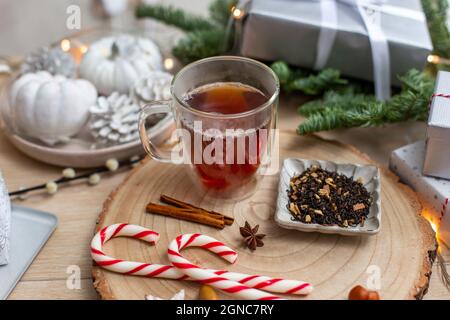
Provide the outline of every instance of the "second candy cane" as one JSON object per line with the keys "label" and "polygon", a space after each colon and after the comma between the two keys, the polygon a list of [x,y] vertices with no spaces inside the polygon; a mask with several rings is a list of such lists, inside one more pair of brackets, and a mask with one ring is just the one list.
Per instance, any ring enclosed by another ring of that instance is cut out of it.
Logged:
{"label": "second candy cane", "polygon": [[229,262],[234,263],[237,258],[237,253],[233,250],[222,243],[211,237],[199,234],[187,234],[179,236],[169,244],[168,255],[172,265],[179,269],[186,275],[202,284],[206,284],[243,299],[254,300],[278,300],[282,298],[272,295],[257,289],[252,288],[235,281],[230,280],[222,276],[217,274],[212,270],[199,267],[183,257],[180,253],[181,250],[188,247],[198,247],[205,248],[215,253]]}

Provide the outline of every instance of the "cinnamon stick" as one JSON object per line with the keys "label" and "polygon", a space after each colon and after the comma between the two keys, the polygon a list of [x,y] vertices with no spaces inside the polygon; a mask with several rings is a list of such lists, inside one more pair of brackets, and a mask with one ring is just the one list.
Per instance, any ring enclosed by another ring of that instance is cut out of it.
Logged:
{"label": "cinnamon stick", "polygon": [[217,212],[208,210],[198,207],[186,202],[170,197],[166,195],[161,195],[160,197],[160,201],[164,203],[168,204],[182,208],[191,209],[205,212],[205,213],[216,216],[222,216],[226,225],[232,225],[234,221],[234,218]]}
{"label": "cinnamon stick", "polygon": [[147,212],[175,218],[188,221],[199,223],[205,225],[211,226],[219,229],[223,229],[225,225],[223,217],[219,217],[207,215],[201,212],[198,212],[194,210],[185,208],[181,208],[170,206],[161,205],[153,203],[149,203],[146,207]]}

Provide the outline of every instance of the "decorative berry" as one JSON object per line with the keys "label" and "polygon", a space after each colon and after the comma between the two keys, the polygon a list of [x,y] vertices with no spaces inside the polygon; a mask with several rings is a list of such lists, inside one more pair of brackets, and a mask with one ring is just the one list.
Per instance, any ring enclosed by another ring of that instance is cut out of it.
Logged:
{"label": "decorative berry", "polygon": [[112,171],[116,171],[119,167],[119,162],[115,159],[111,159],[107,160],[105,165],[108,169],[108,170]]}
{"label": "decorative berry", "polygon": [[75,170],[72,168],[67,168],[62,171],[62,174],[65,179],[66,178],[71,179],[69,178],[74,178],[76,174]]}
{"label": "decorative berry", "polygon": [[48,194],[55,194],[58,190],[58,185],[53,181],[51,181],[46,184],[46,189]]}
{"label": "decorative berry", "polygon": [[96,173],[91,175],[90,174],[88,181],[89,184],[91,185],[95,185],[99,183],[101,179],[100,175]]}

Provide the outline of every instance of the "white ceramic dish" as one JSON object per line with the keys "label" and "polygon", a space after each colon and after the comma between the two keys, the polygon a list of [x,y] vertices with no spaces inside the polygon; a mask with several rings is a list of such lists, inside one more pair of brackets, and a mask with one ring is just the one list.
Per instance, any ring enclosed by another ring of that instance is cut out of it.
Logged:
{"label": "white ceramic dish", "polygon": [[[373,235],[379,232],[381,225],[381,186],[379,169],[375,166],[354,164],[341,164],[329,161],[317,160],[309,160],[293,158],[288,158],[284,160],[282,169],[280,175],[276,213],[275,214],[275,220],[278,225],[284,228],[308,232],[317,232],[331,234],[350,235],[354,236],[361,235]],[[290,180],[295,174],[300,174],[312,165],[315,165],[327,170],[340,173],[348,177],[353,177],[355,180],[361,177],[365,187],[371,194],[373,198],[373,202],[366,220],[363,226],[348,227],[346,228],[338,226],[325,226],[317,224],[308,224],[298,221],[292,219],[292,215],[287,208],[288,202],[288,197],[287,192]]]}
{"label": "white ceramic dish", "polygon": [[[131,142],[109,147],[98,149],[91,149],[92,140],[88,138],[78,139],[71,139],[68,143],[49,147],[37,141],[28,140],[5,129],[5,133],[10,142],[19,150],[30,157],[43,162],[62,167],[89,168],[103,166],[108,159],[113,158],[121,160],[144,154],[144,150],[139,139]],[[172,115],[168,115],[148,130],[148,135],[156,145],[162,144],[170,138],[175,126]]]}

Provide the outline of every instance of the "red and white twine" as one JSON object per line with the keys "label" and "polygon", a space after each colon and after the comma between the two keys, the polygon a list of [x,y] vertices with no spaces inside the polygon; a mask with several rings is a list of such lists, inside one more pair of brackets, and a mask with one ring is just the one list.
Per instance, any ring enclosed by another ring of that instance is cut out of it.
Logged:
{"label": "red and white twine", "polygon": [[117,259],[106,255],[103,250],[104,243],[113,237],[125,236],[143,240],[152,244],[156,243],[159,238],[159,234],[141,226],[125,224],[115,224],[104,228],[95,235],[91,243],[91,254],[94,261],[101,267],[114,272],[131,275],[181,280],[193,280],[213,286],[226,292],[235,294],[239,297],[247,299],[279,299],[279,297],[268,294],[257,289],[273,292],[301,295],[309,294],[313,289],[310,284],[302,281],[281,279],[264,276],[243,274],[221,270],[204,269],[191,263],[180,255],[180,250],[189,247],[199,247],[215,253],[229,262],[234,263],[237,258],[237,252],[211,237],[199,234],[190,234],[180,236],[170,243],[168,253],[172,266],[129,261]]}

